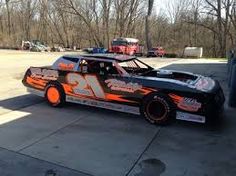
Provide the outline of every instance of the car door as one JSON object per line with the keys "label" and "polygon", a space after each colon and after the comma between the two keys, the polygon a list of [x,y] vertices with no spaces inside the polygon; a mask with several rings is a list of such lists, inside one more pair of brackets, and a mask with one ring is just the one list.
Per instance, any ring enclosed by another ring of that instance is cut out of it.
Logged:
{"label": "car door", "polygon": [[92,67],[93,60],[82,58],[79,61],[77,70],[76,71],[68,73],[66,77],[66,80],[68,85],[71,90],[72,94],[71,96],[73,96],[81,99],[83,98],[88,99],[105,100],[106,96],[104,91],[100,83],[100,80],[97,69]]}
{"label": "car door", "polygon": [[116,64],[113,62],[105,64],[107,72],[104,74],[100,74],[99,77],[100,82],[106,94],[106,101],[108,101],[121,104],[134,106],[138,106],[138,105],[140,101],[136,93],[139,88],[140,88],[136,81],[134,77],[128,74],[122,74],[122,72]]}

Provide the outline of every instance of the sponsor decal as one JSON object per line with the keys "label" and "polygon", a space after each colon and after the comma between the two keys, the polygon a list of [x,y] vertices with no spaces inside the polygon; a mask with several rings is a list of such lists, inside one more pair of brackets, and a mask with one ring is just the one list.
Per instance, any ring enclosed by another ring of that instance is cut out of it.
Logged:
{"label": "sponsor decal", "polygon": [[177,105],[179,108],[187,111],[193,112],[197,112],[201,107],[202,106],[201,103],[197,102],[197,100],[195,99],[190,98],[186,98],[184,97]]}
{"label": "sponsor decal", "polygon": [[74,64],[72,63],[67,63],[69,64],[63,63],[59,63],[58,65],[59,69],[66,70],[73,70],[74,68]]}
{"label": "sponsor decal", "polygon": [[177,106],[179,108],[183,110],[185,110],[191,112],[197,112],[202,106],[203,105],[196,100],[196,99],[184,97],[173,94],[169,94],[169,95]]}
{"label": "sponsor decal", "polygon": [[105,82],[110,89],[112,90],[121,91],[133,93],[138,90],[142,89],[142,86],[137,83],[131,83],[133,82],[127,83],[126,82],[114,79],[107,79],[109,80],[105,80]]}
{"label": "sponsor decal", "polygon": [[57,79],[59,75],[58,76],[58,71],[54,70],[45,69],[37,68],[30,68],[31,73],[31,77],[34,78],[42,79],[47,80],[57,80]]}
{"label": "sponsor decal", "polygon": [[193,114],[183,112],[177,111],[176,114],[176,119],[188,121],[201,123],[205,123],[206,121],[206,120],[205,116],[204,116]]}

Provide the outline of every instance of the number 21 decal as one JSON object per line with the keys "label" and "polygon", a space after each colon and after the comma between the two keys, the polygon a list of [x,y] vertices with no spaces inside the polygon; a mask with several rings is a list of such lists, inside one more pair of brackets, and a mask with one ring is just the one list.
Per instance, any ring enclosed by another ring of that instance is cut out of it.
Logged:
{"label": "number 21 decal", "polygon": [[88,96],[105,99],[105,94],[96,76],[92,75],[86,75],[84,76],[77,73],[69,73],[67,76],[67,80],[68,84],[72,85],[72,89],[75,94],[79,94],[81,95]]}

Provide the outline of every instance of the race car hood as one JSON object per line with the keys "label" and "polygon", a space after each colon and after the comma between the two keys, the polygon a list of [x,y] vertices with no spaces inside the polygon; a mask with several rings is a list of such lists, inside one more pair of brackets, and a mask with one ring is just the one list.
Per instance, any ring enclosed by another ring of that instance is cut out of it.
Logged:
{"label": "race car hood", "polygon": [[156,70],[152,70],[151,72],[144,74],[145,78],[149,80],[158,81],[175,84],[176,85],[184,86],[189,88],[205,92],[211,92],[214,88],[216,85],[216,81],[208,77],[205,77],[201,75],[195,74],[189,72],[185,72],[172,70],[167,70],[160,69]]}

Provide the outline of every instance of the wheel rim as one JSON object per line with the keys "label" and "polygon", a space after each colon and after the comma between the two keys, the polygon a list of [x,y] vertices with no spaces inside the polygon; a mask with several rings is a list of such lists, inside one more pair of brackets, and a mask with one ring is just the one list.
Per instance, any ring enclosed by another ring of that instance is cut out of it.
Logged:
{"label": "wheel rim", "polygon": [[58,90],[56,90],[58,89],[54,87],[50,87],[49,89],[48,87],[47,95],[49,102],[53,103],[54,104],[59,102],[60,100],[60,94]]}
{"label": "wheel rim", "polygon": [[146,108],[148,114],[151,119],[156,121],[163,120],[166,116],[168,112],[166,106],[163,102],[161,102],[158,100],[155,100],[151,101],[149,104],[148,102],[147,108],[147,110]]}

